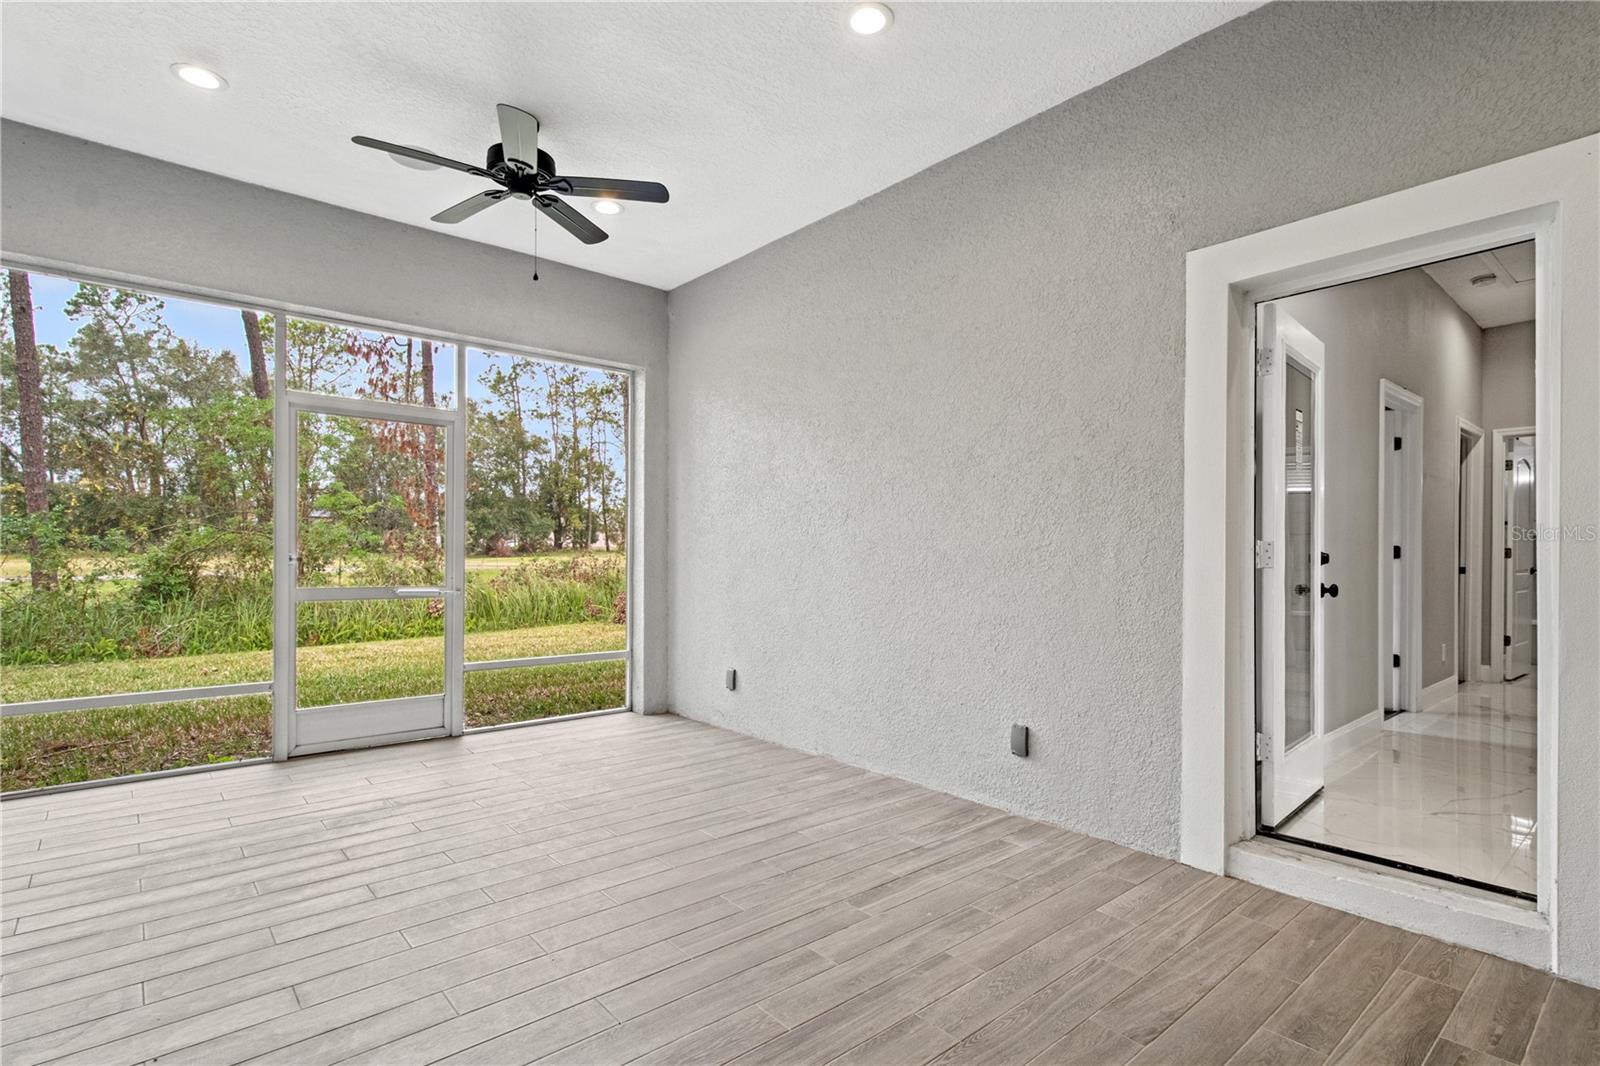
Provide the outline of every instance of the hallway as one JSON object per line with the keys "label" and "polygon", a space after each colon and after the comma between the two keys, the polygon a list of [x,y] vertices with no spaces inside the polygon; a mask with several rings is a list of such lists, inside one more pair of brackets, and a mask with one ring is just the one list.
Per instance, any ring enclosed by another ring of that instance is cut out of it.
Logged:
{"label": "hallway", "polygon": [[1369,735],[1351,750],[1329,761],[1323,795],[1280,829],[1285,835],[1367,853],[1532,895],[1536,887],[1536,683],[1533,674],[1511,683],[1468,682],[1417,713],[1404,713],[1368,727]]}

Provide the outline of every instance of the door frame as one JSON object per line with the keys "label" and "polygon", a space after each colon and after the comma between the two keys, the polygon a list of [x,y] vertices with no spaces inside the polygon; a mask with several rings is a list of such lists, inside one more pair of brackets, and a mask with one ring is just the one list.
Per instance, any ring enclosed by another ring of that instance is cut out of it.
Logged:
{"label": "door frame", "polygon": [[1565,451],[1591,476],[1600,436],[1593,411],[1600,402],[1600,311],[1592,297],[1600,272],[1600,220],[1593,191],[1600,182],[1600,134],[1562,144],[1188,253],[1184,432],[1183,711],[1179,851],[1183,862],[1565,974],[1600,984],[1600,881],[1591,828],[1600,821],[1600,794],[1592,788],[1592,767],[1600,761],[1600,724],[1592,715],[1558,716],[1564,702],[1587,708],[1600,696],[1600,668],[1578,643],[1600,628],[1600,597],[1559,594],[1564,580],[1587,591],[1600,582],[1600,566],[1592,551],[1563,553],[1559,538],[1542,538],[1538,546],[1539,660],[1547,682],[1538,687],[1538,900],[1533,907],[1253,838],[1254,583],[1253,578],[1253,304],[1532,239],[1537,263],[1535,353],[1540,527],[1582,531],[1600,526],[1600,504],[1583,478],[1565,486],[1558,461]]}
{"label": "door frame", "polygon": [[[1460,590],[1462,583],[1458,579],[1455,609],[1455,642],[1458,680],[1464,672],[1467,681],[1477,681],[1483,677],[1482,653],[1483,625],[1482,597],[1484,578],[1479,572],[1483,559],[1485,469],[1484,456],[1486,439],[1483,429],[1474,423],[1457,415],[1458,440],[1470,440],[1463,479],[1461,464],[1457,465],[1458,528],[1457,541],[1465,555],[1466,573],[1465,632],[1461,629],[1462,607]],[[1463,495],[1466,514],[1464,529],[1460,526]]]}
{"label": "door frame", "polygon": [[[1377,411],[1378,441],[1378,526],[1376,571],[1379,578],[1377,644],[1378,692],[1386,697],[1394,668],[1390,659],[1397,642],[1403,649],[1396,690],[1404,707],[1382,707],[1383,716],[1421,709],[1422,677],[1422,581],[1421,566],[1424,427],[1425,399],[1386,378],[1379,381]],[[1401,454],[1402,475],[1396,509],[1388,505],[1388,456],[1397,449]],[[1402,447],[1395,449],[1383,414],[1391,409],[1400,417]],[[1389,608],[1396,583],[1400,601],[1399,612],[1404,635],[1398,643],[1393,637],[1393,616]],[[1391,517],[1401,529],[1399,560],[1392,558]]]}
{"label": "door frame", "polygon": [[[1261,538],[1272,546],[1274,558],[1256,570],[1263,633],[1278,635],[1260,642],[1257,665],[1262,682],[1256,708],[1258,732],[1264,737],[1266,752],[1257,750],[1258,810],[1270,813],[1266,798],[1282,774],[1317,784],[1309,793],[1291,800],[1292,807],[1274,818],[1273,826],[1285,825],[1321,792],[1323,783],[1323,739],[1325,732],[1325,606],[1319,587],[1322,574],[1319,557],[1325,546],[1326,452],[1326,364],[1324,343],[1283,308],[1265,304],[1258,306],[1258,327],[1266,344],[1267,362],[1259,363],[1256,384],[1258,419],[1263,430],[1260,442],[1258,496],[1257,510]],[[1287,379],[1279,361],[1296,364],[1312,378],[1314,416],[1312,440],[1313,466],[1312,586],[1311,627],[1311,734],[1292,747],[1286,745],[1282,727],[1287,668],[1284,646],[1287,558],[1284,460],[1288,443],[1285,409]]]}
{"label": "door frame", "polygon": [[[1539,467],[1539,436],[1534,425],[1494,429],[1492,433],[1492,467],[1496,489],[1491,496],[1491,529],[1490,616],[1496,628],[1491,632],[1487,681],[1503,682],[1505,662],[1503,636],[1509,632],[1507,589],[1508,576],[1505,557],[1507,522],[1504,473],[1504,466],[1509,454],[1511,441],[1526,436],[1535,437],[1535,453],[1536,501],[1543,480]],[[1539,564],[1542,571],[1543,560],[1541,556]]]}
{"label": "door frame", "polygon": [[[454,384],[457,406],[445,409],[299,391],[287,388],[287,315],[278,311],[274,334],[274,484],[299,486],[296,421],[301,411],[438,425],[446,430],[445,582],[441,589],[445,608],[443,725],[408,729],[351,740],[301,738],[296,718],[296,607],[305,600],[335,598],[395,598],[396,590],[314,591],[307,597],[294,579],[293,536],[274,536],[274,546],[273,743],[273,759],[450,736],[466,734],[466,673],[622,660],[625,673],[623,706],[474,728],[472,732],[518,729],[636,710],[639,676],[636,634],[643,629],[645,614],[639,609],[643,536],[637,492],[642,483],[644,384],[640,371],[589,363],[558,354],[435,335],[424,336],[455,351]],[[466,662],[465,651],[467,445],[470,415],[467,398],[469,354],[474,351],[518,358],[533,358],[626,375],[630,394],[624,469],[627,516],[623,544],[629,602],[623,647],[615,650]],[[274,492],[274,530],[294,530],[298,519],[294,493]],[[353,713],[383,709],[396,714],[416,709],[424,698],[409,698],[339,706]],[[318,316],[316,320],[361,329],[396,330]]]}

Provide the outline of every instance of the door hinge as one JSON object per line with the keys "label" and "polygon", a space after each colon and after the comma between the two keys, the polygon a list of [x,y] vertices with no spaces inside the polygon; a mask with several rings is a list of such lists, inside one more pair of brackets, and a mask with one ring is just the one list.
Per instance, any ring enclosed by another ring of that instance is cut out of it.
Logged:
{"label": "door hinge", "polygon": [[1398,560],[1402,558],[1402,549],[1400,545],[1393,545],[1393,559]]}
{"label": "door hinge", "polygon": [[1262,762],[1269,761],[1270,757],[1270,744],[1265,733],[1257,732],[1255,735],[1255,746],[1256,762]]}
{"label": "door hinge", "polygon": [[1274,369],[1273,362],[1273,356],[1270,348],[1263,348],[1258,351],[1256,359],[1256,372],[1259,378],[1270,375]]}
{"label": "door hinge", "polygon": [[1403,438],[1398,436],[1393,438],[1393,444],[1394,450],[1402,450],[1403,444]]}
{"label": "door hinge", "polygon": [[1504,559],[1511,559],[1513,556],[1513,551],[1511,547],[1508,546],[1504,548]]}
{"label": "door hinge", "polygon": [[1504,463],[1504,467],[1505,471],[1509,472],[1513,470],[1513,461],[1510,459],[1506,459]]}
{"label": "door hinge", "polygon": [[1271,568],[1274,563],[1274,547],[1273,542],[1266,540],[1256,540],[1255,545],[1255,569],[1262,569]]}
{"label": "door hinge", "polygon": [[1467,565],[1460,565],[1458,568],[1458,574],[1463,575],[1467,574]]}
{"label": "door hinge", "polygon": [[1510,647],[1512,642],[1509,634],[1505,634],[1503,637],[1503,647]]}
{"label": "door hinge", "polygon": [[1398,669],[1401,665],[1401,656],[1398,654],[1393,654],[1392,659],[1392,666]]}

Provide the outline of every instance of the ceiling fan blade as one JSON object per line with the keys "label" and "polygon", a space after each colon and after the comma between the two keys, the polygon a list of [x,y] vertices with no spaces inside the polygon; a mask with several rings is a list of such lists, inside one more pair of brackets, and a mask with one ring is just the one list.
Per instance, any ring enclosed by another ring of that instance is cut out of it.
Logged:
{"label": "ceiling fan blade", "polygon": [[560,176],[551,184],[570,195],[590,197],[606,197],[626,200],[659,203],[667,203],[669,198],[668,189],[661,183],[608,178]]}
{"label": "ceiling fan blade", "polygon": [[531,169],[536,169],[538,160],[537,152],[539,123],[536,117],[511,105],[502,103],[497,105],[497,109],[503,154],[505,158],[521,161]]}
{"label": "ceiling fan blade", "polygon": [[432,217],[432,221],[443,223],[458,223],[476,214],[510,195],[506,190],[496,189],[480,193],[443,210]]}
{"label": "ceiling fan blade", "polygon": [[533,199],[534,206],[585,244],[597,244],[607,239],[609,235],[581,214],[576,208],[556,197],[545,194],[537,196]]}
{"label": "ceiling fan blade", "polygon": [[450,159],[422,150],[363,136],[356,136],[351,138],[355,144],[371,148],[391,154],[400,155],[438,166],[476,175],[493,180],[493,176],[482,168],[466,163]]}

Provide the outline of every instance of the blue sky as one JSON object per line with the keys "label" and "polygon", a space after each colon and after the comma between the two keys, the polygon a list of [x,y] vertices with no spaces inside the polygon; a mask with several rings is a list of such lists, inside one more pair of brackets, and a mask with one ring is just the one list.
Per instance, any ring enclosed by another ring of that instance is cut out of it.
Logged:
{"label": "blue sky", "polygon": [[[242,354],[244,347],[241,316],[237,310],[204,303],[164,298],[166,306],[164,318],[177,334],[214,350],[227,350]],[[71,320],[64,312],[65,304],[77,290],[78,283],[46,275],[32,274],[32,290],[35,307],[35,328],[38,341],[65,349],[82,323]]]}

